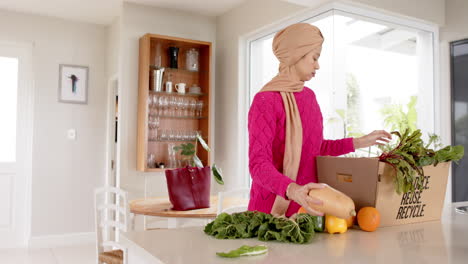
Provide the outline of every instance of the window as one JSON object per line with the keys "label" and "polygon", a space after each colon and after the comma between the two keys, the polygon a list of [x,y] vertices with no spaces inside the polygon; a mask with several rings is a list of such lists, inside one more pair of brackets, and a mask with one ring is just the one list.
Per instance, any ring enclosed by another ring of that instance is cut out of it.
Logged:
{"label": "window", "polygon": [[[451,49],[451,71],[452,93],[451,99],[452,101],[452,145],[463,145],[467,150],[468,146],[468,91],[466,88],[468,85],[468,80],[466,70],[468,67],[468,39],[466,39],[450,43]],[[452,164],[452,201],[457,202],[468,201],[468,178],[466,177],[466,173],[468,166],[468,156],[466,155],[458,162]]]}
{"label": "window", "polygon": [[16,162],[16,126],[17,100],[18,78],[18,58],[0,57],[0,118],[1,122],[0,137],[0,162]]}
{"label": "window", "polygon": [[[421,129],[424,135],[434,132],[434,93],[433,32],[351,13],[338,10],[332,10],[318,16],[304,21],[320,28],[325,39],[319,61],[320,67],[315,78],[305,84],[315,92],[322,111],[324,123],[324,137],[330,139],[360,136],[371,132],[376,129],[403,130],[408,127]],[[277,74],[279,63],[272,51],[272,42],[275,32],[250,41],[250,68],[249,89],[250,103],[257,92],[272,78]],[[370,155],[368,150],[361,150],[354,155],[363,156]],[[376,150],[370,150],[375,154]]]}

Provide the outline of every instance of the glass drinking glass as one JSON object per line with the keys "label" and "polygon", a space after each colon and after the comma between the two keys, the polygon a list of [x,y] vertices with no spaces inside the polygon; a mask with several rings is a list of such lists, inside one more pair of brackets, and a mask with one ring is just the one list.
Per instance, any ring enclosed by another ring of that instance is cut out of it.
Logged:
{"label": "glass drinking glass", "polygon": [[156,141],[158,140],[158,133],[159,129],[158,128],[154,128],[156,129],[153,129],[153,140]]}
{"label": "glass drinking glass", "polygon": [[177,97],[176,102],[176,109],[177,109],[175,114],[177,115],[175,116],[179,116],[183,115],[181,113],[182,102],[183,98],[181,97]]}
{"label": "glass drinking glass", "polygon": [[159,105],[159,96],[157,94],[153,94],[152,98],[153,104],[152,103],[153,107],[154,113],[156,115],[158,115]]}
{"label": "glass drinking glass", "polygon": [[168,136],[170,141],[174,141],[175,139],[175,131],[171,129],[172,130],[169,130]]}
{"label": "glass drinking glass", "polygon": [[165,115],[167,116],[171,116],[172,110],[172,96],[167,96],[166,108]]}
{"label": "glass drinking glass", "polygon": [[148,168],[154,168],[155,166],[155,155],[153,153],[149,153],[147,159],[147,164]]}
{"label": "glass drinking glass", "polygon": [[148,130],[148,141],[153,141],[153,130],[154,129],[150,128]]}
{"label": "glass drinking glass", "polygon": [[167,112],[168,102],[168,97],[166,96],[160,96],[159,98],[160,112],[159,110],[161,116],[162,115],[167,115],[167,114],[166,110]]}
{"label": "glass drinking glass", "polygon": [[166,129],[162,129],[160,132],[160,140],[163,141],[167,140],[167,131]]}
{"label": "glass drinking glass", "polygon": [[149,111],[149,115],[151,113],[153,106],[153,102],[152,97],[153,96],[149,95],[147,101]]}
{"label": "glass drinking glass", "polygon": [[196,115],[195,113],[197,106],[197,100],[195,98],[191,98],[190,101],[190,116],[194,116]]}
{"label": "glass drinking glass", "polygon": [[189,141],[189,132],[190,131],[186,130],[184,131],[183,132],[183,140],[185,141]]}
{"label": "glass drinking glass", "polygon": [[176,140],[178,141],[182,141],[183,139],[183,131],[179,130],[177,130],[176,133]]}
{"label": "glass drinking glass", "polygon": [[164,98],[164,96],[159,96],[158,99],[158,113],[159,115],[163,115],[164,106],[163,102]]}
{"label": "glass drinking glass", "polygon": [[172,104],[174,109],[173,110],[173,114],[174,116],[178,116],[179,107],[178,103],[179,99],[179,97],[174,96]]}
{"label": "glass drinking glass", "polygon": [[199,100],[197,103],[197,116],[201,117],[202,115],[202,114],[204,103],[202,100]]}
{"label": "glass drinking glass", "polygon": [[198,71],[199,69],[199,51],[197,50],[198,49],[192,48],[186,51],[186,69],[190,71]]}
{"label": "glass drinking glass", "polygon": [[159,128],[160,122],[160,117],[159,116],[155,116],[154,119],[154,124],[156,129]]}
{"label": "glass drinking glass", "polygon": [[179,105],[180,103],[180,116],[185,116],[185,98],[181,97],[180,100]]}
{"label": "glass drinking glass", "polygon": [[176,156],[176,151],[174,150],[175,144],[173,143],[168,143],[168,154],[169,168],[173,168],[177,167]]}
{"label": "glass drinking glass", "polygon": [[185,108],[184,115],[186,116],[190,116],[190,100],[192,99],[188,98],[185,98],[184,103]]}
{"label": "glass drinking glass", "polygon": [[184,98],[182,97],[180,97],[179,106],[180,104],[180,116],[184,116]]}
{"label": "glass drinking glass", "polygon": [[178,97],[174,96],[171,96],[170,101],[170,110],[171,108],[170,116],[175,116],[177,115],[176,111],[177,113],[177,103]]}

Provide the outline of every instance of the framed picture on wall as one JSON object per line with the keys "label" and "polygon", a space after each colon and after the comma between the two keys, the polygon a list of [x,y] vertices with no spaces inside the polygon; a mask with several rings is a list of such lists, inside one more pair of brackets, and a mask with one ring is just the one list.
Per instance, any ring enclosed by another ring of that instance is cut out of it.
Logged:
{"label": "framed picture on wall", "polygon": [[65,64],[59,64],[59,81],[58,98],[59,102],[68,103],[87,104],[88,94],[88,76],[89,68],[86,66],[71,65]]}

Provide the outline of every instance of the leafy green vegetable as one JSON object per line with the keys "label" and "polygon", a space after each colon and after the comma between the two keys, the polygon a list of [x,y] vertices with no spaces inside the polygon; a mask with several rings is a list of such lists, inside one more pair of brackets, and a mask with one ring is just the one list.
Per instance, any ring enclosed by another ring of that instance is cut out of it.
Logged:
{"label": "leafy green vegetable", "polygon": [[262,245],[252,246],[244,245],[239,248],[235,250],[232,250],[227,253],[221,252],[217,252],[216,255],[223,257],[230,258],[234,258],[244,256],[250,256],[259,255],[267,253],[268,250],[267,246]]}
{"label": "leafy green vegetable", "polygon": [[452,160],[457,161],[464,157],[464,148],[461,144],[456,146],[447,146],[443,148],[436,152],[435,157],[435,161],[434,165],[436,165],[441,162],[451,161]]}
{"label": "leafy green vegetable", "polygon": [[396,147],[381,154],[379,158],[380,160],[389,164],[396,170],[396,175],[395,179],[396,191],[398,194],[411,192],[418,188],[418,189],[422,188],[422,182],[423,177],[418,177],[416,175],[423,176],[424,172],[422,167],[432,165],[436,166],[439,162],[458,161],[464,156],[464,147],[460,145],[458,146],[447,146],[437,151],[429,148],[431,144],[438,147],[439,137],[433,134],[429,136],[429,142],[426,146],[421,138],[422,134],[420,130],[416,130],[410,133],[408,128],[402,135],[397,131],[390,132],[398,137],[400,141]]}
{"label": "leafy green vegetable", "polygon": [[296,243],[301,244],[308,243],[315,233],[314,217],[307,214],[298,214],[293,218],[279,217],[275,217],[270,214],[254,211],[243,212],[230,214],[224,213],[220,214],[216,219],[205,226],[204,232],[209,235],[213,236],[218,239],[227,239],[250,238],[255,237],[262,241],[275,241]]}

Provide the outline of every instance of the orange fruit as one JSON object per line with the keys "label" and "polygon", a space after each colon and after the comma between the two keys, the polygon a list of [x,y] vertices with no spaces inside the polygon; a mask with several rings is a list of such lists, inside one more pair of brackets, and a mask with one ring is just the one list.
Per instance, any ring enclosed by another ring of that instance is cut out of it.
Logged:
{"label": "orange fruit", "polygon": [[376,208],[372,207],[364,207],[359,210],[359,211],[357,215],[357,219],[359,227],[363,230],[366,231],[371,232],[375,231],[378,227],[380,223],[380,214]]}
{"label": "orange fruit", "polygon": [[354,224],[356,217],[354,216],[349,217],[347,220],[346,218],[347,226],[348,228],[352,227]]}
{"label": "orange fruit", "polygon": [[299,214],[302,213],[307,213],[307,211],[302,207],[300,207],[297,213]]}

